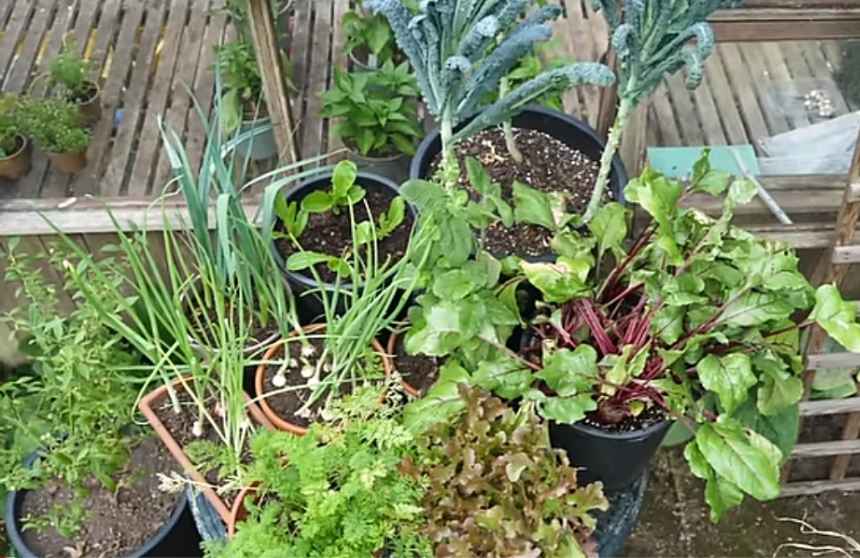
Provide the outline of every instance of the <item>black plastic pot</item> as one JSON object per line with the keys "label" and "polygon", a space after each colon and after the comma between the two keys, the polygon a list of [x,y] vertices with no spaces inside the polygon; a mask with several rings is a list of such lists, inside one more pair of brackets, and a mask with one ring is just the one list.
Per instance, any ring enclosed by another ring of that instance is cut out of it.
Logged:
{"label": "black plastic pot", "polygon": [[582,423],[571,425],[550,422],[549,428],[552,446],[566,451],[572,464],[580,469],[579,479],[582,484],[598,481],[603,482],[605,490],[612,491],[624,489],[637,479],[641,477],[671,425],[671,421],[663,421],[641,430],[628,432],[610,432]]}
{"label": "black plastic pot", "polygon": [[[570,147],[579,151],[596,161],[600,161],[606,144],[587,123],[569,115],[537,105],[530,105],[512,119],[513,127],[541,131],[557,139]],[[431,164],[442,148],[440,133],[437,128],[427,136],[419,146],[410,166],[410,178],[415,179],[427,178],[430,174]],[[610,176],[610,187],[616,200],[623,201],[623,189],[627,184],[628,176],[620,156],[615,155]]]}
{"label": "black plastic pot", "polygon": [[[183,493],[169,519],[149,541],[129,556],[129,558],[158,557],[196,557],[202,554],[200,547],[201,540],[185,493]],[[27,547],[23,537],[20,510],[26,491],[12,491],[7,496],[4,520],[9,539],[15,550],[15,555],[21,558],[41,558]],[[34,454],[27,459],[26,466],[31,466],[38,457]]]}
{"label": "black plastic pot", "polygon": [[[325,311],[320,298],[317,294],[321,289],[331,294],[335,292],[335,285],[331,283],[324,283],[320,285],[311,275],[287,270],[283,256],[276,250],[276,257],[280,260],[297,303],[300,320],[305,324],[317,323]],[[331,186],[332,172],[327,172],[303,183],[286,193],[286,199],[287,203],[294,201],[299,202],[313,191],[322,190],[328,190]],[[389,190],[393,197],[399,194],[397,184],[386,178],[375,174],[359,172],[355,183],[369,191]],[[341,296],[336,311],[340,313],[345,311],[345,297]],[[414,221],[418,218],[415,210],[411,205],[407,204],[407,210]],[[347,293],[352,287],[350,283],[342,282],[339,288]]]}

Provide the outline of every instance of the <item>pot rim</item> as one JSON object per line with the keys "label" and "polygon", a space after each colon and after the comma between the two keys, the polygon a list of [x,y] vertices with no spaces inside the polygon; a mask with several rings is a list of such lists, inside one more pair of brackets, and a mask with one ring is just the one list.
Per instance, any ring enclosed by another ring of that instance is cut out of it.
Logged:
{"label": "pot rim", "polygon": [[[24,558],[39,558],[26,544],[22,532],[18,527],[19,521],[16,515],[16,504],[18,497],[22,497],[28,490],[9,491],[6,498],[5,515],[5,522],[10,541],[14,549]],[[141,558],[157,546],[178,523],[182,515],[187,509],[189,504],[187,491],[183,490],[182,494],[168,518],[156,532],[148,539],[146,543],[136,549],[128,558]],[[25,466],[30,467],[38,457],[39,451],[32,453],[25,461]]]}
{"label": "pot rim", "polygon": [[80,106],[84,106],[92,104],[98,100],[100,96],[101,91],[99,83],[95,80],[84,80],[85,83],[91,84],[96,91],[86,100],[75,103]]}
{"label": "pot rim", "polygon": [[231,539],[235,536],[237,523],[242,520],[238,516],[245,510],[244,503],[245,499],[252,493],[257,493],[257,486],[249,486],[241,489],[237,496],[236,496],[230,511],[230,517],[227,523],[228,539]]}
{"label": "pot rim", "polygon": [[[535,113],[539,115],[558,119],[576,128],[590,139],[605,149],[606,141],[598,135],[595,129],[587,122],[568,114],[536,104],[530,104],[514,115],[513,119],[528,113]],[[420,177],[419,159],[417,155],[428,152],[433,144],[440,136],[440,129],[436,127],[428,133],[419,145],[410,165],[410,178]],[[610,182],[614,182],[611,177],[615,176],[624,186],[628,181],[628,176],[620,155],[616,152],[611,167]],[[458,124],[457,128],[463,127],[468,120]]]}
{"label": "pot rim", "polygon": [[44,152],[48,155],[64,157],[69,157],[73,156],[78,157],[86,157],[88,149],[78,152],[60,152],[52,151],[45,149]]}
{"label": "pot rim", "polygon": [[612,432],[601,429],[585,423],[582,421],[572,424],[555,423],[556,425],[569,427],[582,433],[595,437],[604,439],[621,440],[629,440],[649,437],[670,427],[674,421],[669,418],[665,418],[658,422],[653,424],[645,428],[631,431],[617,432]]}
{"label": "pot rim", "polygon": [[[316,282],[313,277],[299,272],[294,272],[287,269],[285,260],[278,250],[273,245],[274,253],[281,262],[285,275],[309,289],[322,289],[330,291],[336,288],[343,289],[349,289],[353,286],[351,282],[347,281],[340,282],[337,286],[333,283],[327,282]],[[295,197],[303,190],[311,187],[322,181],[330,183],[333,176],[333,171],[329,170],[305,181],[292,188],[284,194],[287,202],[301,200]],[[396,196],[400,195],[397,186],[391,179],[372,173],[358,172],[356,180],[356,184],[367,186],[360,181],[374,181],[379,186],[392,192]],[[407,212],[411,215],[413,222],[417,221],[418,215],[412,204],[407,203]]]}
{"label": "pot rim", "polygon": [[410,155],[401,152],[394,155],[383,157],[377,157],[365,155],[362,154],[350,146],[347,146],[351,157],[360,160],[364,160],[371,163],[383,163],[392,162],[411,157]]}
{"label": "pot rim", "polygon": [[[266,362],[273,358],[280,349],[286,344],[287,340],[296,336],[298,332],[294,332],[286,339],[281,338],[273,343],[265,353],[255,373],[254,383],[256,400],[259,407],[270,423],[279,430],[289,432],[301,436],[305,435],[308,431],[308,427],[303,427],[292,423],[280,416],[268,405],[263,388],[264,377],[267,366]],[[372,339],[371,348],[382,358],[383,370],[386,379],[392,375],[393,365],[391,358],[377,339]],[[303,332],[309,334],[325,330],[326,324],[318,323],[302,327]]]}
{"label": "pot rim", "polygon": [[[228,522],[230,515],[230,510],[224,501],[209,484],[205,478],[191,461],[183,449],[164,425],[153,409],[155,401],[167,395],[168,385],[163,384],[143,397],[138,404],[139,409],[173,457],[182,467],[185,473],[192,478],[223,520]],[[246,393],[245,392],[247,413],[264,428],[274,429],[273,425]],[[193,378],[187,376],[176,378],[169,385],[185,387],[185,383],[192,382]]]}
{"label": "pot rim", "polygon": [[[396,350],[396,344],[402,333],[400,330],[393,330],[390,335],[386,347],[388,355],[391,360],[392,368],[394,370],[394,365]],[[422,396],[421,392],[407,381],[401,375],[400,382],[407,394],[415,398],[421,398]]]}
{"label": "pot rim", "polygon": [[0,157],[0,162],[9,161],[21,156],[30,144],[30,140],[24,135],[16,132],[15,137],[21,140],[21,144],[20,148],[11,155],[4,157]]}

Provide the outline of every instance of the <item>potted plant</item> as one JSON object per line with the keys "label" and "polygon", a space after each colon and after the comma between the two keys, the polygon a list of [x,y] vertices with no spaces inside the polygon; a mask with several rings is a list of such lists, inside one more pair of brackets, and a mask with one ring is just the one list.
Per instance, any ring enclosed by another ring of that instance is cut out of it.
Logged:
{"label": "potted plant", "polygon": [[339,119],[334,132],[350,150],[350,157],[363,172],[382,175],[400,185],[408,176],[409,157],[414,155],[416,140],[422,132],[418,124],[417,107],[417,87],[406,62],[396,67],[389,61],[377,71],[354,73],[347,73],[335,68],[334,87],[323,95],[322,116]]}
{"label": "potted plant", "polygon": [[217,62],[219,74],[221,78],[221,128],[226,135],[234,137],[234,150],[242,158],[249,158],[256,161],[269,159],[277,155],[277,148],[262,88],[262,81],[253,45],[247,42],[238,40],[217,47]]}
{"label": "potted plant", "polygon": [[207,557],[251,557],[273,548],[288,556],[330,555],[335,556],[369,556],[428,557],[432,555],[429,541],[420,532],[425,514],[421,507],[422,482],[401,472],[401,462],[414,447],[414,435],[400,423],[398,406],[382,404],[377,390],[365,388],[345,398],[331,403],[328,422],[313,424],[307,434],[301,437],[279,432],[259,433],[252,442],[253,463],[244,481],[252,488],[237,511],[233,538],[223,546],[208,549]]}
{"label": "potted plant", "polygon": [[[127,348],[100,322],[93,307],[76,296],[77,303],[65,317],[59,313],[56,290],[46,283],[35,259],[18,253],[13,241],[9,251],[7,280],[19,282],[27,304],[7,317],[17,334],[26,339],[26,350],[32,357],[31,371],[3,385],[0,393],[3,439],[11,432],[17,442],[3,457],[2,484],[14,490],[7,495],[5,523],[17,556],[25,557],[65,555],[69,549],[108,556],[191,556],[199,552],[199,539],[184,493],[161,491],[162,479],[179,471],[157,440],[134,424],[133,412],[139,376],[128,372],[138,364],[139,356]],[[69,274],[72,268],[84,269],[99,265],[92,261],[78,263],[66,252],[51,250],[49,263]]]}
{"label": "potted plant", "polygon": [[[570,231],[554,263],[520,263],[525,277],[543,296],[519,356],[506,353],[474,372],[473,381],[508,397],[535,401],[540,414],[553,422],[554,443],[568,450],[591,477],[603,479],[609,488],[621,487],[645,468],[669,421],[678,421],[696,433],[684,452],[694,474],[707,481],[706,496],[714,521],[748,494],[763,501],[779,495],[779,468],[791,452],[797,433],[798,403],[803,393],[803,366],[799,331],[816,323],[849,350],[860,351],[860,329],[853,310],[830,284],[814,290],[798,270],[796,256],[783,244],[761,240],[731,225],[735,207],[755,197],[756,185],[710,168],[706,154],[695,166],[691,183],[684,185],[649,169],[627,186],[626,197],[653,217],[651,222],[626,250],[627,210],[616,204],[604,205],[589,224],[588,233]],[[681,208],[682,199],[693,192],[725,196],[723,215],[716,221],[696,210]]]}
{"label": "potted plant", "polygon": [[[300,214],[307,211],[309,203],[349,212],[349,246],[338,250],[340,256],[308,251],[299,245],[286,261],[287,271],[309,273],[314,279],[323,316],[313,316],[313,327],[297,328],[280,343],[273,345],[263,358],[255,378],[256,395],[264,412],[276,426],[299,435],[305,433],[308,425],[319,419],[327,404],[344,392],[348,392],[368,383],[378,383],[392,373],[390,359],[376,338],[400,316],[419,280],[415,265],[420,268],[430,238],[419,230],[413,234],[407,251],[400,254],[385,254],[382,249],[383,235],[402,225],[406,205],[399,197],[379,219],[370,219],[357,223],[355,207],[360,198],[371,193],[357,190],[355,167],[351,162],[341,162],[335,170],[332,190],[316,190],[305,198],[301,209],[292,201],[287,220],[294,223],[308,220]],[[332,285],[322,283],[320,270],[330,270],[336,276]],[[298,237],[288,232],[293,242]]]}
{"label": "potted plant", "polygon": [[31,164],[31,146],[27,137],[23,135],[21,126],[22,108],[21,101],[14,95],[2,95],[0,99],[0,177],[12,180],[16,180],[23,177],[29,172]]}
{"label": "potted plant", "polygon": [[[323,314],[322,295],[326,293],[330,296],[340,289],[350,289],[348,282],[357,269],[348,262],[361,245],[368,246],[371,224],[376,235],[375,244],[381,258],[397,259],[407,251],[415,212],[398,195],[397,185],[382,177],[358,172],[357,166],[352,161],[342,161],[333,170],[325,172],[282,195],[278,195],[274,209],[278,220],[277,228],[272,230],[277,252],[286,263],[286,273],[294,294],[298,297],[301,318],[306,323],[310,323]],[[354,228],[358,222],[364,222],[358,233],[362,235],[356,239]],[[340,296],[340,307],[349,300]]]}
{"label": "potted plant", "polygon": [[[415,17],[402,2],[394,0],[368,0],[367,6],[371,11],[383,13],[388,18],[400,47],[409,58],[413,67],[428,110],[439,120],[441,130],[428,136],[419,148],[411,168],[412,178],[428,177],[439,165],[449,167],[448,179],[457,175],[453,168],[458,160],[454,145],[484,130],[508,121],[525,107],[551,90],[561,90],[583,83],[607,86],[613,82],[614,76],[606,66],[591,63],[571,64],[544,72],[532,80],[500,92],[498,100],[484,107],[486,96],[499,91],[499,83],[536,44],[551,37],[549,22],[561,14],[560,6],[544,5],[521,20],[530,3],[511,0],[502,2],[461,5],[450,2],[423,4]],[[595,139],[589,129],[576,121],[561,119],[556,122],[554,113],[542,113],[533,117],[524,116],[513,124],[524,126],[531,121],[543,135],[544,147],[550,150],[581,148],[600,153],[603,145],[591,146]],[[507,127],[502,142],[505,150],[516,144],[511,127]],[[439,37],[447,37],[438,57],[426,57],[421,54],[438,50]],[[521,154],[516,149],[511,149],[511,158]],[[445,14],[453,10],[452,18]]]}
{"label": "potted plant", "polygon": [[353,65],[353,70],[373,70],[394,59],[397,48],[394,36],[386,18],[379,14],[368,14],[359,1],[356,9],[349,11],[343,16],[342,24],[346,38],[346,52]]}
{"label": "potted plant", "polygon": [[87,163],[87,151],[91,138],[90,132],[80,124],[78,110],[72,103],[59,99],[29,100],[23,109],[23,128],[39,149],[44,151],[51,162],[61,172],[75,174],[84,169]]}
{"label": "potted plant", "polygon": [[78,107],[80,115],[80,124],[85,127],[90,127],[96,124],[101,117],[100,90],[97,82],[88,78],[90,71],[90,63],[79,54],[80,51],[75,41],[69,41],[64,44],[60,52],[50,63],[48,71],[49,80],[51,85],[59,88],[62,98]]}
{"label": "potted plant", "polygon": [[[434,388],[434,394],[407,407],[405,424],[410,425],[415,416],[432,414],[436,424],[416,438],[417,452],[401,468],[408,474],[428,481],[421,503],[428,518],[422,531],[434,544],[436,556],[596,556],[596,544],[589,538],[597,523],[590,513],[609,508],[599,483],[583,486],[564,452],[550,447],[545,423],[535,413],[532,405],[523,406],[515,412],[502,401],[479,389],[450,384]],[[458,398],[440,397],[443,390],[457,389]],[[428,422],[425,415],[419,423]],[[449,407],[439,405],[444,400]]]}

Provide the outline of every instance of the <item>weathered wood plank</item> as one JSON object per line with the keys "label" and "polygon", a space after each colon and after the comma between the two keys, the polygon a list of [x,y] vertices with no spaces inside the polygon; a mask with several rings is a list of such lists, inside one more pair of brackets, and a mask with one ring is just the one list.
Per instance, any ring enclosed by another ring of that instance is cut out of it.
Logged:
{"label": "weathered wood plank", "polygon": [[[774,82],[786,85],[791,84],[793,77],[786,62],[781,43],[767,42],[760,45],[763,57],[770,75]],[[809,125],[810,121],[805,112],[800,112],[797,114],[786,116],[790,128],[794,129]]]}
{"label": "weathered wood plank", "polygon": [[128,193],[134,195],[145,194],[154,175],[158,152],[161,148],[161,135],[156,118],[165,113],[169,91],[175,75],[183,35],[186,31],[185,24],[188,18],[190,3],[186,0],[172,0],[155,76],[148,94],[143,124],[139,134],[139,140],[127,188]]}
{"label": "weathered wood plank", "polygon": [[792,452],[792,458],[804,458],[827,457],[831,456],[860,454],[860,440],[840,440],[836,441],[797,444]]}
{"label": "weathered wood plank", "polygon": [[684,144],[680,134],[680,128],[675,119],[675,115],[670,102],[667,90],[668,86],[663,82],[651,97],[651,103],[656,119],[655,123],[660,132],[662,146],[679,146]]}
{"label": "weathered wood plank", "polygon": [[691,92],[686,88],[685,77],[678,73],[670,76],[666,80],[670,99],[676,116],[676,120],[680,126],[680,133],[683,138],[684,145],[691,146],[699,146],[706,145],[706,139],[701,127],[701,123],[691,98]]}
{"label": "weathered wood plank", "polygon": [[35,5],[35,13],[31,20],[23,41],[18,47],[15,61],[7,75],[4,90],[10,92],[24,92],[25,88],[31,77],[36,61],[37,55],[45,37],[49,31],[49,26],[53,23],[57,10],[57,4],[55,0],[36,0]]}
{"label": "weathered wood plank", "polygon": [[16,47],[27,31],[29,22],[34,13],[36,8],[36,4],[29,2],[13,2],[14,6],[14,10],[6,27],[0,43],[0,84],[5,84],[9,65],[13,59],[16,53]]}
{"label": "weathered wood plank", "polygon": [[794,482],[784,485],[781,490],[780,497],[810,496],[833,491],[841,491],[846,492],[860,490],[860,478],[855,479],[846,479],[842,481],[820,481]]}
{"label": "weathered wood plank", "polygon": [[[294,135],[300,145],[303,131],[306,124],[307,114],[305,108],[306,100],[309,94],[307,86],[307,74],[311,51],[310,40],[313,34],[312,23],[313,0],[295,0],[294,13],[294,31],[290,48],[289,58],[292,64],[293,73],[292,77],[297,90],[291,100],[291,113],[294,119],[296,127]],[[304,147],[300,152],[301,156],[308,157],[309,153]]]}
{"label": "weathered wood plank", "polygon": [[754,91],[750,84],[754,78],[750,73],[741,56],[738,45],[730,44],[717,45],[717,51],[732,87],[736,94],[745,128],[751,143],[755,144],[761,139],[769,135],[768,130]]}
{"label": "weathered wood plank", "polygon": [[[135,134],[135,123],[146,91],[150,65],[154,62],[155,48],[164,18],[166,0],[153,0],[148,3],[146,13],[142,10],[140,5],[131,5],[125,14],[116,39],[116,46],[112,54],[110,72],[102,90],[103,117],[94,130],[92,144],[88,154],[90,164],[84,172],[77,176],[72,184],[72,191],[78,195],[98,188],[97,193],[104,195],[119,192],[123,176],[106,173],[106,168],[115,161],[127,159],[129,145]],[[118,125],[114,136],[114,114],[122,108],[122,122]],[[139,27],[145,14],[146,19],[142,32]],[[109,3],[118,6],[119,2],[114,0]],[[131,76],[126,87],[126,77]]]}
{"label": "weathered wood plank", "polygon": [[693,100],[707,145],[725,145],[729,143],[721,123],[720,113],[718,112],[710,87],[703,83],[693,91]]}
{"label": "weathered wood plank", "polygon": [[713,96],[729,143],[734,145],[750,143],[730,84],[725,71],[721,57],[716,55],[709,58],[705,66],[705,80],[702,87],[707,87]]}
{"label": "weathered wood plank", "polygon": [[[855,412],[849,416],[843,429],[842,436],[843,442],[847,443],[850,441],[857,443],[860,436],[860,412]],[[852,456],[843,454],[834,458],[830,474],[831,481],[840,481],[844,479],[848,470]]]}
{"label": "weathered wood plank", "polygon": [[[201,14],[191,18],[182,35],[179,61],[170,88],[168,100],[169,106],[164,114],[165,121],[186,143],[189,139],[186,133],[192,101],[191,96],[195,93],[192,88],[199,63],[201,59],[203,43],[210,6],[209,0],[189,0],[190,14]],[[170,164],[163,149],[158,149],[153,154],[155,169],[154,180],[145,193],[158,195],[162,192],[170,178]]]}
{"label": "weathered wood plank", "polygon": [[771,87],[773,83],[763,55],[761,43],[751,43],[740,46],[740,52],[747,63],[752,80],[746,87],[752,86],[759,100],[763,115],[768,126],[771,135],[787,132],[790,128],[782,107],[776,105],[772,97]]}
{"label": "weathered wood plank", "polygon": [[860,411],[860,397],[832,400],[826,400],[804,401],[800,403],[800,413],[803,417],[842,414]]}
{"label": "weathered wood plank", "polygon": [[306,93],[305,102],[305,114],[302,126],[301,142],[302,152],[305,157],[314,157],[323,153],[325,149],[323,142],[323,120],[320,116],[322,105],[321,97],[328,87],[328,72],[331,56],[330,50],[332,26],[332,0],[316,0],[314,4],[315,18],[311,48],[311,60],[304,85]]}
{"label": "weathered wood plank", "polygon": [[839,368],[860,368],[860,353],[842,352],[837,353],[830,353],[812,354],[807,357],[807,368],[810,370],[815,370]]}

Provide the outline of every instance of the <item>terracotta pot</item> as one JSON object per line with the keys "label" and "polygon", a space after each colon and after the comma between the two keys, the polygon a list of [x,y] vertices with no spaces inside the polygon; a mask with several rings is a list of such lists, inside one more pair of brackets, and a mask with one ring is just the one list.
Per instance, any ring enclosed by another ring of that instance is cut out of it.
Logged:
{"label": "terracotta pot", "polygon": [[[225,522],[229,522],[231,515],[231,509],[209,484],[203,475],[193,464],[187,455],[156,414],[154,409],[161,400],[166,397],[168,388],[165,384],[145,396],[140,402],[138,407],[176,461],[182,465],[184,472],[192,478],[220,516]],[[260,425],[269,429],[275,428],[246,393],[248,414]],[[174,380],[171,385],[177,390],[184,389],[183,382],[187,383],[193,381],[189,378]]]}
{"label": "terracotta pot", "polygon": [[20,143],[19,149],[7,158],[0,158],[0,177],[12,180],[17,180],[29,173],[31,166],[31,155],[32,151],[31,144],[28,139],[22,136],[17,136]]}
{"label": "terracotta pot", "polygon": [[102,112],[99,85],[95,82],[90,81],[89,84],[94,92],[89,99],[82,101],[75,101],[80,111],[82,127],[93,127],[101,118]]}
{"label": "terracotta pot", "polygon": [[[285,340],[282,339],[272,345],[266,352],[263,358],[263,362],[258,366],[255,376],[255,394],[261,410],[266,417],[277,429],[301,436],[306,434],[309,429],[289,422],[277,414],[268,404],[264,395],[264,380],[267,367],[266,362],[275,358],[285,345]],[[372,343],[372,348],[382,358],[384,373],[387,378],[392,372],[392,365],[391,360],[380,343],[374,339]],[[303,328],[304,333],[311,334],[324,330],[325,324],[315,324]]]}
{"label": "terracotta pot", "polygon": [[[397,332],[393,332],[389,338],[387,346],[387,353],[393,364],[396,353],[396,347],[400,334]],[[421,397],[421,391],[410,384],[401,376],[401,384],[409,396],[419,398]]]}
{"label": "terracotta pot", "polygon": [[234,500],[227,523],[228,538],[233,538],[235,534],[237,524],[247,517],[247,510],[244,504],[246,498],[256,493],[256,487],[246,487],[241,490]]}
{"label": "terracotta pot", "polygon": [[85,168],[87,164],[87,153],[85,151],[78,153],[59,153],[45,152],[52,165],[62,172],[69,174],[76,174]]}

